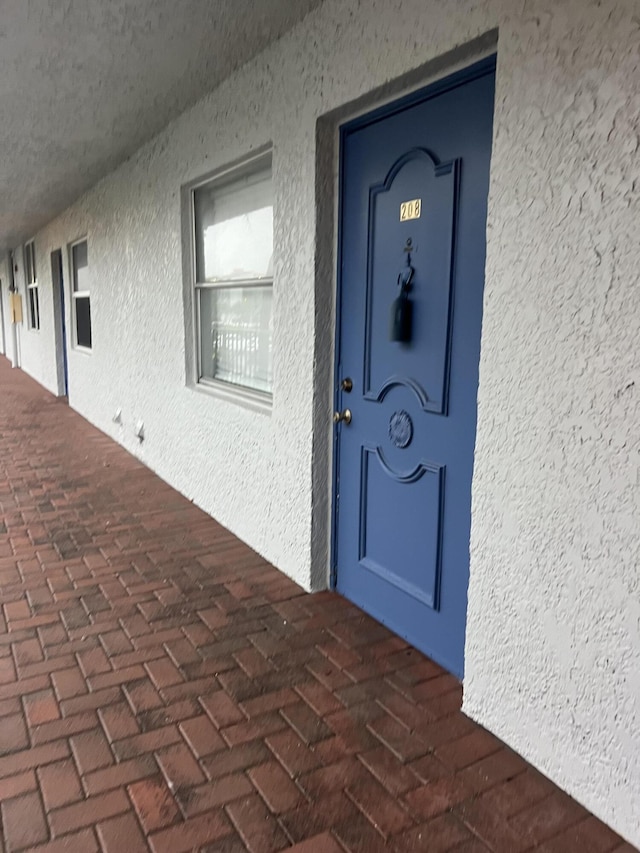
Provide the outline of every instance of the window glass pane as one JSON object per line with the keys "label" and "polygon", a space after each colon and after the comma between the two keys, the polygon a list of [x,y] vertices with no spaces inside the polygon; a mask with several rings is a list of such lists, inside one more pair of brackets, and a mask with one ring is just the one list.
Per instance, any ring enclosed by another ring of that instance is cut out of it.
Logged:
{"label": "window glass pane", "polygon": [[31,288],[28,290],[29,300],[29,326],[32,328],[37,328],[37,306],[36,308],[37,291],[35,288]]}
{"label": "window glass pane", "polygon": [[194,199],[197,253],[196,272],[198,282],[228,281],[272,277],[273,229],[273,193],[270,168],[243,177],[225,185],[215,182],[195,190]]}
{"label": "window glass pane", "polygon": [[76,321],[76,337],[77,345],[89,348],[92,346],[91,321],[90,302],[90,297],[78,297],[75,299]]}
{"label": "window glass pane", "polygon": [[39,305],[38,288],[34,284],[28,287],[28,306],[29,328],[34,329],[40,329],[39,310]]}
{"label": "window glass pane", "polygon": [[25,274],[27,283],[32,283],[34,280],[33,263],[32,252],[33,244],[25,244]]}
{"label": "window glass pane", "polygon": [[216,379],[270,393],[272,389],[272,286],[261,287],[247,287],[200,289],[201,363],[201,377]]}
{"label": "window glass pane", "polygon": [[74,291],[87,292],[90,290],[89,283],[88,254],[87,241],[72,246],[73,271],[73,281]]}

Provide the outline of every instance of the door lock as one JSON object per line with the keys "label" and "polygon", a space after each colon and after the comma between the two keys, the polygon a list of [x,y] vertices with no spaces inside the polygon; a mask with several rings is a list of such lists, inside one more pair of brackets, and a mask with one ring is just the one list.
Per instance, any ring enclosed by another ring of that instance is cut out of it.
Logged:
{"label": "door lock", "polygon": [[337,424],[343,421],[347,425],[351,424],[352,419],[352,415],[351,410],[347,408],[340,412],[338,411],[334,413],[333,418],[334,423]]}
{"label": "door lock", "polygon": [[345,377],[341,382],[340,388],[342,392],[349,393],[353,390],[353,380],[349,377]]}

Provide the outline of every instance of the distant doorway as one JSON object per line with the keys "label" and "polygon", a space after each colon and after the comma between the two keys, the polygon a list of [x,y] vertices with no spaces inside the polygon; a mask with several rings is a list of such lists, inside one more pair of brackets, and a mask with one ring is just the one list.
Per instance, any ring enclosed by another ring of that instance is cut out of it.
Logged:
{"label": "distant doorway", "polygon": [[1,353],[6,356],[6,346],[5,331],[3,295],[3,289],[2,282],[0,279],[0,339]]}
{"label": "distant doorway", "polygon": [[53,289],[55,336],[58,387],[58,395],[68,397],[68,374],[66,320],[64,286],[62,255],[62,249],[51,252],[51,265]]}

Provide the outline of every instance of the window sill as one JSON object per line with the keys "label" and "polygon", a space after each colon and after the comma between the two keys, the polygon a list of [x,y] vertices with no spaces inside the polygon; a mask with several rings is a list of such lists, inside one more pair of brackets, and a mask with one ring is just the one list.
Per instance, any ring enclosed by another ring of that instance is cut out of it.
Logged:
{"label": "window sill", "polygon": [[188,384],[190,389],[207,396],[217,398],[263,414],[270,415],[272,411],[273,403],[272,395],[251,390],[225,383],[212,380]]}
{"label": "window sill", "polygon": [[85,346],[74,345],[72,348],[73,351],[76,352],[86,355],[92,355],[92,348],[84,347]]}

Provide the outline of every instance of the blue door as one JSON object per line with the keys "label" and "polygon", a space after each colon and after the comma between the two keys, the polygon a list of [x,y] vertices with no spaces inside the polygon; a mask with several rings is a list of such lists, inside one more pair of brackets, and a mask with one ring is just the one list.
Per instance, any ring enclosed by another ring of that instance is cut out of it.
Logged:
{"label": "blue door", "polygon": [[473,467],[484,274],[486,213],[492,133],[495,61],[489,60],[417,94],[342,127],[336,416],[334,569],[336,589],[457,676],[463,676]]}
{"label": "blue door", "polygon": [[67,350],[66,319],[62,250],[58,249],[51,253],[51,260],[52,278],[54,290],[54,310],[56,326],[56,346],[58,359],[62,358],[63,380],[63,396],[68,397],[68,373]]}

